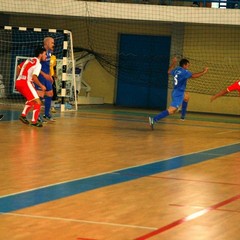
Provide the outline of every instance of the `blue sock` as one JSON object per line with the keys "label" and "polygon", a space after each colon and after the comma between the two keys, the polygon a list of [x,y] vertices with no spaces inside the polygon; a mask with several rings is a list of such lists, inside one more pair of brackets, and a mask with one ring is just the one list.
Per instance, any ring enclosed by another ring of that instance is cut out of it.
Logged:
{"label": "blue sock", "polygon": [[186,114],[188,103],[189,102],[183,101],[182,104],[181,117],[182,118],[184,119]]}
{"label": "blue sock", "polygon": [[46,95],[45,100],[45,116],[50,117],[50,111],[51,105],[52,97],[47,97]]}
{"label": "blue sock", "polygon": [[169,114],[170,113],[166,110],[157,115],[153,118],[154,120],[154,122],[156,122],[163,118],[167,117]]}

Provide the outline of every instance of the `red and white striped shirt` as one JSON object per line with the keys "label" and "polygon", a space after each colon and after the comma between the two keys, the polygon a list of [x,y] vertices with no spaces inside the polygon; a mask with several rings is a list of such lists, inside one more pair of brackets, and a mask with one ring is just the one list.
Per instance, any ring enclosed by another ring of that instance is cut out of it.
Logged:
{"label": "red and white striped shirt", "polygon": [[38,58],[34,57],[34,58],[27,59],[26,61],[21,63],[19,66],[21,69],[20,73],[17,79],[18,80],[24,80],[32,82],[32,76],[34,75],[38,76],[40,74],[41,68],[41,64]]}

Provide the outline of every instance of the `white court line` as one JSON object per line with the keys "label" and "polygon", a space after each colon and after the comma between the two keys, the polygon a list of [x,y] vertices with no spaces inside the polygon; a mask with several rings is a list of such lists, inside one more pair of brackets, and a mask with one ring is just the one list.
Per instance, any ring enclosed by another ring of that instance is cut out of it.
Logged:
{"label": "white court line", "polygon": [[40,187],[34,188],[27,190],[14,193],[0,196],[0,199],[3,198],[20,194],[29,192],[46,188],[53,186],[56,186],[62,184],[70,183],[72,182],[90,178],[100,176],[107,174],[118,174],[117,172],[124,170],[127,170],[132,168],[141,167],[141,166],[153,164],[158,162],[163,161],[174,159],[174,158],[179,157],[187,156],[193,154],[200,153],[223,147],[226,147],[231,146],[237,144],[239,144],[239,142],[235,142],[237,143],[227,144],[229,145],[220,146],[213,148],[209,148],[207,149],[194,152],[177,156],[171,157],[166,159],[156,160],[152,162],[142,164],[125,168],[123,168],[106,172],[101,173],[81,178],[74,179],[51,184]]}
{"label": "white court line", "polygon": [[236,130],[231,130],[227,131],[216,133],[217,134],[226,134],[238,131]]}
{"label": "white court line", "polygon": [[159,228],[147,227],[134,225],[120,224],[104,222],[89,221],[85,220],[81,220],[68,218],[52,217],[36,215],[23,214],[11,213],[3,213],[1,212],[0,214],[4,215],[13,216],[23,217],[34,218],[41,219],[54,220],[70,222],[86,223],[91,224],[96,224],[105,225],[121,227],[135,228],[144,229],[155,230]]}

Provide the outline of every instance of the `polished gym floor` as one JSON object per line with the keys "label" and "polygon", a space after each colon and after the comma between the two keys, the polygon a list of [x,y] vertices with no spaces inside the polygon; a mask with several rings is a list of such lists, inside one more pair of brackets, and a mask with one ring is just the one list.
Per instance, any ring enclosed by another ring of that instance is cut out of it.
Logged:
{"label": "polished gym floor", "polygon": [[158,111],[115,107],[102,105],[103,106],[80,106],[78,112],[55,113],[56,122],[52,123],[48,122],[41,128],[25,125],[18,120],[21,109],[10,109],[6,106],[0,108],[0,113],[5,115],[0,124],[0,148],[1,152],[0,171],[0,239],[7,240],[140,240],[148,239],[161,240],[238,240],[240,235],[240,117],[192,113],[188,113],[186,121],[181,121],[178,113],[157,123],[153,132],[148,125],[148,115],[155,115]]}

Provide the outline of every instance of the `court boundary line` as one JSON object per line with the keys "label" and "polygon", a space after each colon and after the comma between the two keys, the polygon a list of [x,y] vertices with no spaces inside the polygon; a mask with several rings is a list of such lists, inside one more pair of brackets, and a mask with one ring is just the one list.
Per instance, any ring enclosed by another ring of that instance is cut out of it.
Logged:
{"label": "court boundary line", "polygon": [[94,221],[75,219],[70,218],[54,217],[53,217],[37,215],[26,214],[18,213],[8,213],[0,212],[0,214],[8,216],[13,216],[31,218],[41,219],[54,220],[70,222],[74,222],[91,224],[95,224],[112,226],[123,227],[133,228],[144,229],[155,230],[158,228],[156,227],[139,226],[135,225],[123,224],[104,222]]}
{"label": "court boundary line", "polygon": [[[225,147],[229,147],[235,145],[240,144],[240,142],[236,142],[236,143],[226,145],[215,148],[210,148],[202,151],[198,151],[173,157],[164,159],[162,160],[158,160],[147,163],[129,167],[125,168],[122,168],[115,170],[105,172],[84,177],[80,178],[72,179],[73,180],[64,181],[47,185],[46,185],[39,187],[33,188],[26,190],[0,196],[0,199],[3,198],[12,196],[24,193],[29,193],[27,192],[43,189],[49,187],[56,186],[61,184],[70,183],[76,181],[82,180],[94,177],[100,176],[111,173],[115,173],[124,170],[128,170],[137,167],[145,166],[146,165],[153,164],[159,162],[165,161],[173,159],[177,157],[181,157],[188,156],[194,154],[201,153],[206,151],[210,151],[216,149],[222,148]],[[137,175],[140,177],[145,177],[142,175]],[[214,156],[219,156],[219,154],[215,154]]]}
{"label": "court boundary line", "polygon": [[220,147],[196,152],[173,157],[171,158],[155,161],[154,162],[111,171],[107,173],[100,173],[96,175],[58,183],[27,190],[22,192],[3,196],[0,197],[0,212],[10,212],[32,206],[67,197],[96,189],[130,181],[138,179],[147,176],[191,165],[212,159],[211,153],[216,153],[219,157],[239,152],[239,143],[235,143]]}

